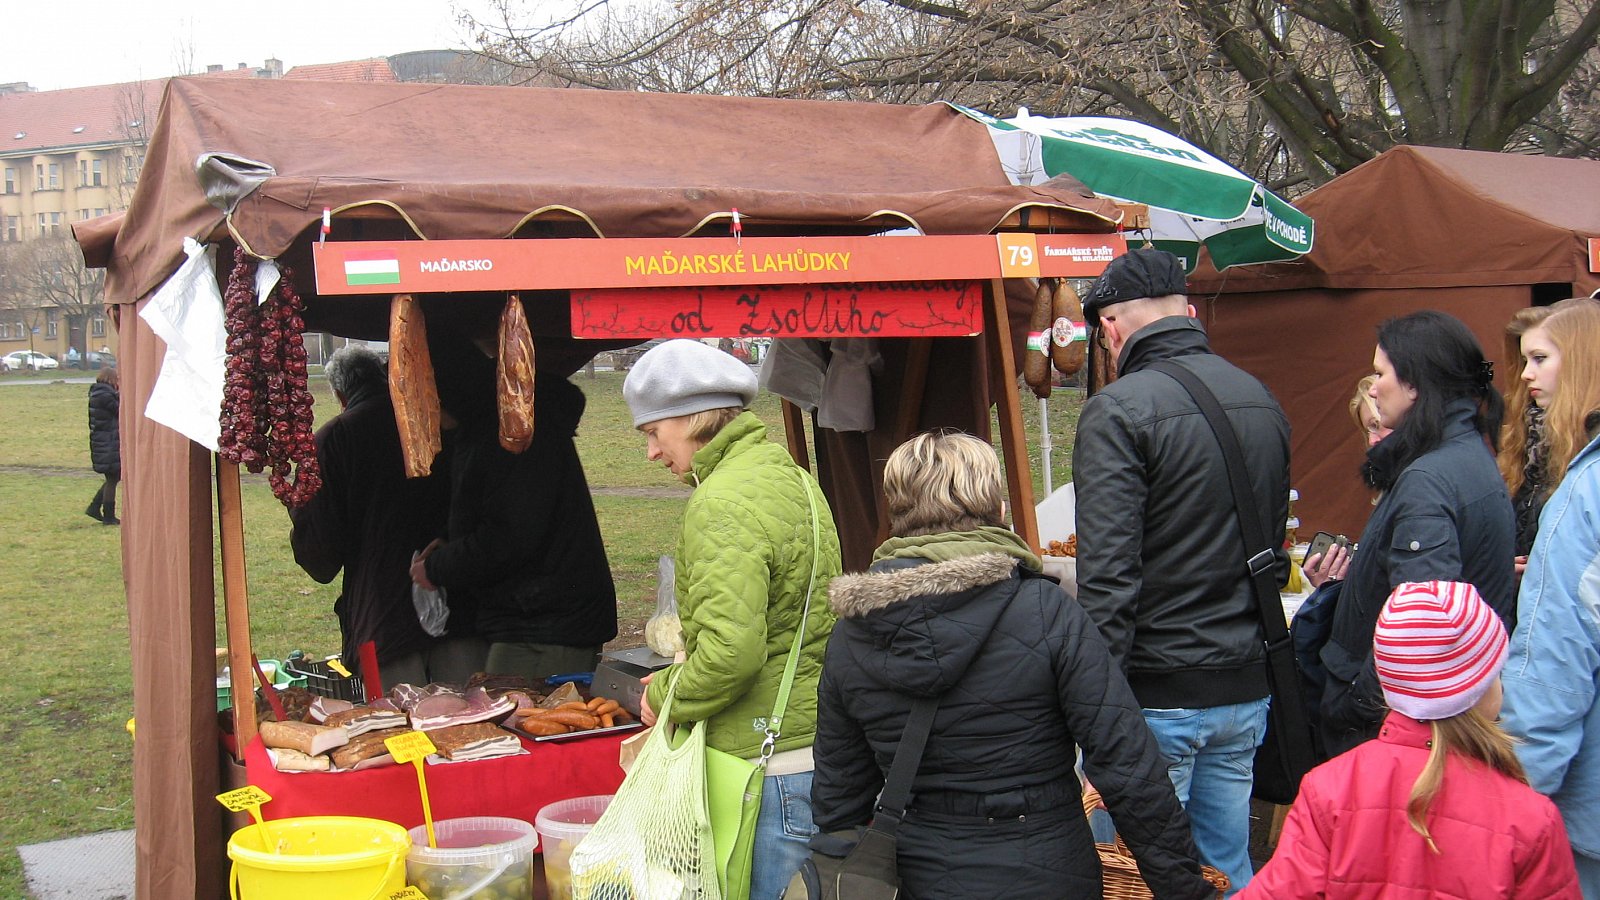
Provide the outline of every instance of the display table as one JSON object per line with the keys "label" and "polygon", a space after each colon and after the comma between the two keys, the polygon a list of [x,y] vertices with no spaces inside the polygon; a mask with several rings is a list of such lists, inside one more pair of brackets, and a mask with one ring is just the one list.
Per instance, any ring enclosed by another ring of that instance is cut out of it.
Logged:
{"label": "display table", "polygon": [[[532,822],[540,809],[549,804],[574,797],[614,794],[625,776],[618,763],[619,745],[632,731],[567,741],[535,742],[521,739],[527,754],[467,762],[425,766],[432,814],[435,820],[472,816],[504,816]],[[260,809],[265,819],[331,815],[359,816],[386,820],[410,828],[424,823],[414,765],[408,764],[341,773],[283,773],[273,767],[258,737],[246,749],[245,760],[249,782],[273,798]]]}

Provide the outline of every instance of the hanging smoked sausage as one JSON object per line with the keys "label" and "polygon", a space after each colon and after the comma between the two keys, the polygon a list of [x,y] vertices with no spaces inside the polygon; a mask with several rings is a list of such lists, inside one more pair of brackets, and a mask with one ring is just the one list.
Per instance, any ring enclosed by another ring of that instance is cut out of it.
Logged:
{"label": "hanging smoked sausage", "polygon": [[1022,364],[1024,380],[1039,398],[1044,399],[1050,397],[1051,389],[1049,346],[1049,333],[1053,300],[1051,287],[1048,280],[1041,279],[1035,294],[1033,309],[1031,314]]}
{"label": "hanging smoked sausage", "polygon": [[1087,343],[1086,325],[1081,301],[1067,279],[1058,279],[1053,296],[1053,312],[1054,318],[1051,330],[1051,359],[1056,369],[1064,375],[1071,376],[1082,368],[1086,359]]}
{"label": "hanging smoked sausage", "polygon": [[519,454],[527,449],[533,437],[535,383],[534,344],[519,296],[511,293],[506,303],[500,321],[497,363],[497,402],[499,417],[499,443],[509,452]]}

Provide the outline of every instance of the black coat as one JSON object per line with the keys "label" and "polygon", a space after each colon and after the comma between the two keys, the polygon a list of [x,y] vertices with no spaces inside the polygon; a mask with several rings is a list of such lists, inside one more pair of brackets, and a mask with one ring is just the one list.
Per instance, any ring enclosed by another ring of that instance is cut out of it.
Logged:
{"label": "black coat", "polygon": [[938,713],[914,784],[911,811],[901,827],[898,861],[906,897],[915,899],[980,897],[1051,898],[1100,895],[1101,878],[1074,771],[1074,743],[1083,745],[1085,771],[1102,794],[1158,897],[1207,897],[1213,892],[1202,879],[1186,816],[1173,793],[1165,763],[1126,682],[1114,666],[1093,621],[1049,579],[1022,572],[1009,555],[991,553],[943,562],[887,561],[876,563],[867,574],[840,576],[830,586],[830,602],[839,618],[829,643],[820,683],[812,805],[816,827],[828,832],[866,824],[906,723],[913,696],[941,696]]}
{"label": "black coat", "polygon": [[[1257,511],[1273,538],[1286,521],[1289,489],[1289,424],[1277,402],[1260,382],[1212,352],[1197,321],[1173,315],[1141,328],[1121,351],[1119,379],[1091,398],[1082,411],[1073,452],[1078,544],[1078,600],[1100,628],[1142,705],[1151,708],[1204,708],[1246,702],[1268,695],[1260,620],[1226,468],[1217,438],[1191,397],[1175,379],[1147,367],[1168,359],[1198,375],[1216,396],[1239,438]],[[1288,580],[1288,554],[1276,546],[1273,571],[1280,586]]]}
{"label": "black coat", "polygon": [[319,582],[328,583],[343,569],[341,592],[334,608],[340,623],[343,660],[359,661],[358,647],[368,640],[376,641],[380,662],[427,647],[432,640],[419,625],[411,594],[410,555],[444,532],[449,498],[448,457],[435,460],[433,476],[407,479],[393,408],[386,390],[380,386],[365,390],[353,389],[348,407],[321,427],[315,437],[324,485],[303,508],[291,509],[291,543],[297,563]]}
{"label": "black coat", "polygon": [[[1321,701],[1323,732],[1329,753],[1340,753],[1377,734],[1386,711],[1372,656],[1376,620],[1392,589],[1401,583],[1443,580],[1471,582],[1500,617],[1509,633],[1516,627],[1515,517],[1508,493],[1490,450],[1473,426],[1474,404],[1463,399],[1447,407],[1443,440],[1438,447],[1416,458],[1392,479],[1366,523],[1334,614],[1331,636],[1320,655],[1329,675],[1329,689]],[[1379,472],[1389,469],[1395,446],[1388,438],[1369,450],[1368,461]]]}
{"label": "black coat", "polygon": [[106,382],[96,382],[90,386],[88,398],[89,437],[92,467],[95,472],[120,478],[121,471],[119,410],[120,398],[118,390]]}
{"label": "black coat", "polygon": [[521,642],[583,647],[603,644],[616,636],[617,615],[615,590],[591,495],[573,439],[586,402],[580,390],[563,378],[540,375],[535,382],[534,440],[522,454],[511,454],[498,444],[498,419],[481,413],[462,423],[453,465],[449,541],[427,558],[428,579],[447,588],[453,618],[459,605],[470,605],[478,635],[494,642]]}

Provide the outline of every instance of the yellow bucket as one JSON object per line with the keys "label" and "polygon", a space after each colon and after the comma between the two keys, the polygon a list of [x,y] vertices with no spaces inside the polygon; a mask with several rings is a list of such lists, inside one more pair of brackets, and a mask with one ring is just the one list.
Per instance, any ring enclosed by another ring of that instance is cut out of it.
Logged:
{"label": "yellow bucket", "polygon": [[242,828],[230,838],[227,850],[233,863],[229,893],[236,900],[303,900],[314,897],[323,900],[372,900],[405,888],[405,862],[411,843],[407,830],[392,822],[360,817],[324,816],[275,820]]}

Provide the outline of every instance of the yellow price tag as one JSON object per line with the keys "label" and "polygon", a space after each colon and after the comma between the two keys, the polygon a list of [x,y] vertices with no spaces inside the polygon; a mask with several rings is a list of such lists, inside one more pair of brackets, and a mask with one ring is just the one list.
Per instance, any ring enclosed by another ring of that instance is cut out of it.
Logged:
{"label": "yellow price tag", "polygon": [[1002,278],[1040,277],[1039,257],[1036,236],[1032,233],[1003,233],[996,235]]}
{"label": "yellow price tag", "polygon": [[387,896],[387,900],[429,900],[421,890],[414,886],[407,886],[400,890],[391,893]]}
{"label": "yellow price tag", "polygon": [[430,848],[437,846],[428,791],[424,771],[424,758],[437,751],[427,733],[420,731],[413,731],[408,733],[385,739],[385,745],[396,762],[401,764],[410,762],[415,766]]}
{"label": "yellow price tag", "polygon": [[216,795],[216,799],[231,812],[241,812],[271,801],[271,797],[258,787],[251,785]]}
{"label": "yellow price tag", "polygon": [[343,665],[340,659],[336,658],[326,660],[329,668],[341,676],[347,678],[352,677],[352,673]]}
{"label": "yellow price tag", "polygon": [[385,744],[396,763],[404,763],[420,760],[436,752],[436,748],[424,731],[413,731],[408,733],[386,739]]}
{"label": "yellow price tag", "polygon": [[216,795],[216,799],[232,812],[248,811],[249,815],[258,827],[258,832],[264,850],[272,846],[268,828],[260,813],[260,806],[273,799],[265,792],[252,784],[244,787]]}

